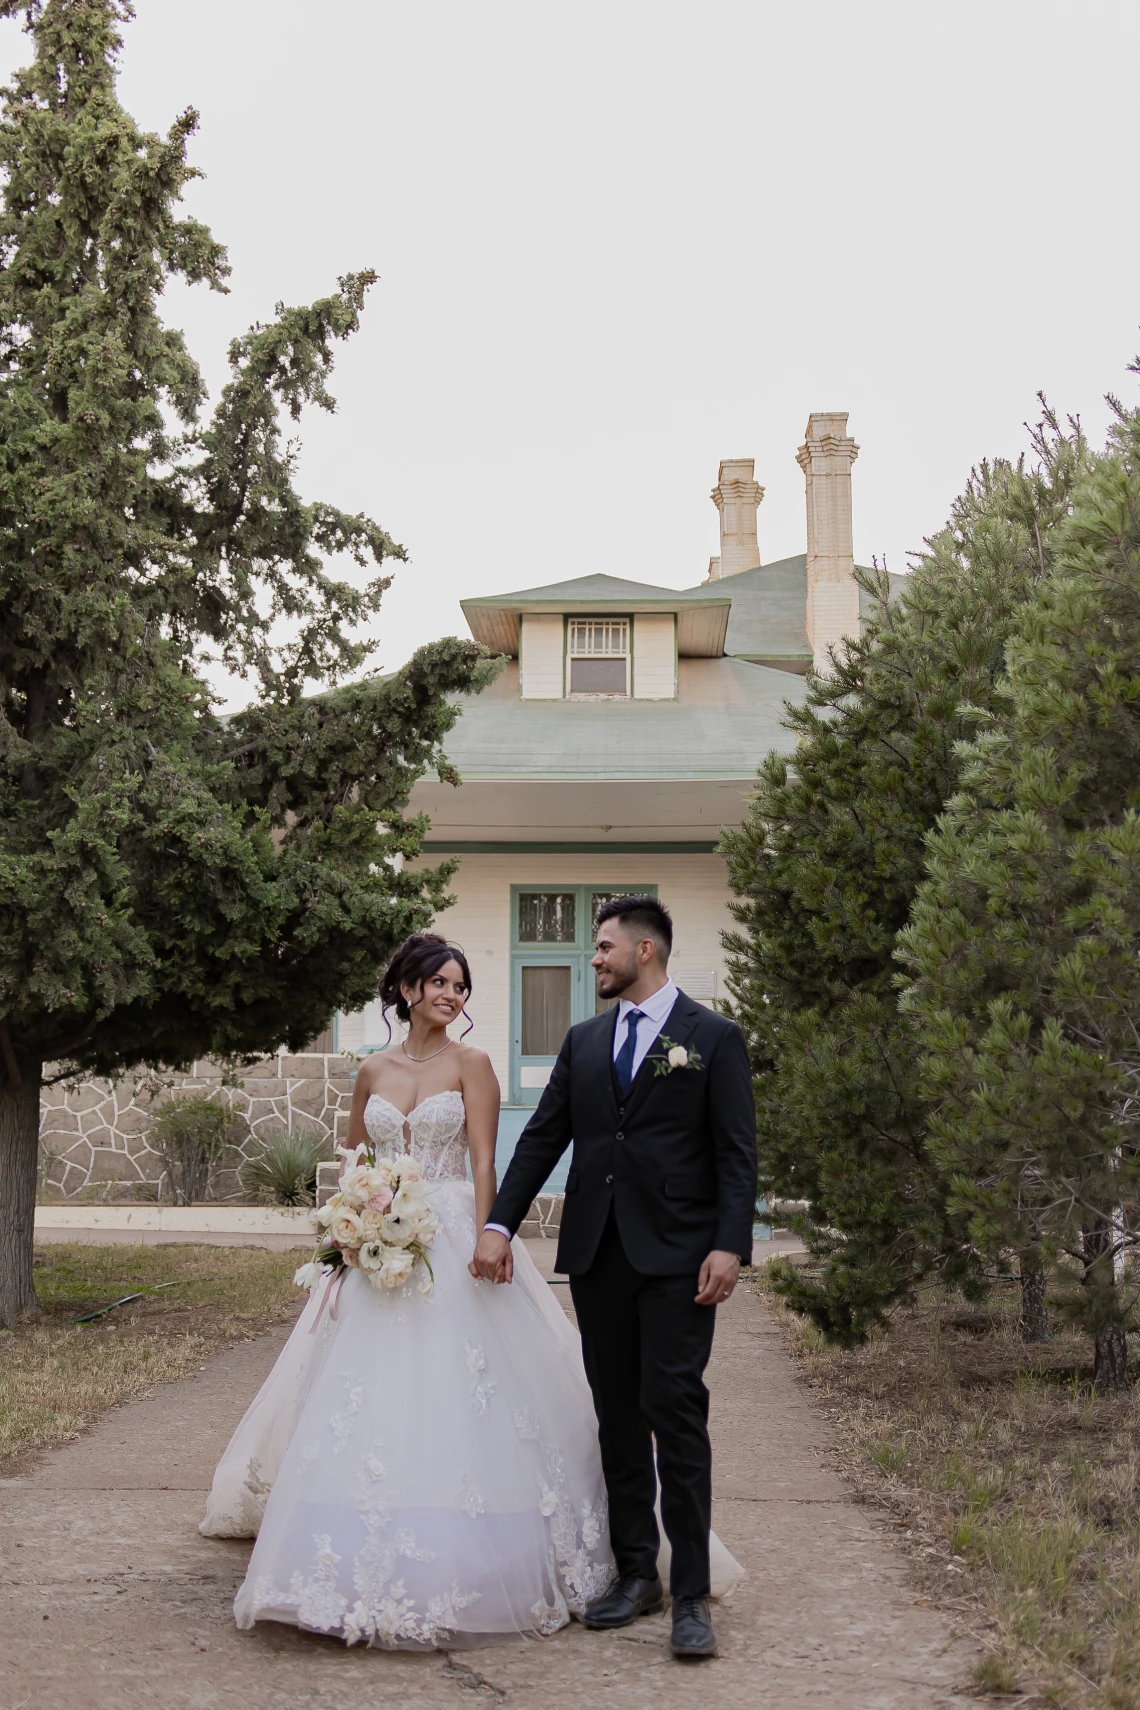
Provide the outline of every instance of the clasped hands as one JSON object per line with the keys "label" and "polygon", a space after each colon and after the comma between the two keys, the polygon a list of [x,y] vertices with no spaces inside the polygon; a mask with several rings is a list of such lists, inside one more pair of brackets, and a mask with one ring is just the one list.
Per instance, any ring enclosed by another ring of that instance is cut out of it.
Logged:
{"label": "clasped hands", "polygon": [[[701,1265],[695,1302],[702,1305],[722,1304],[732,1293],[739,1277],[740,1263],[738,1255],[722,1250],[712,1250]],[[513,1278],[513,1258],[510,1241],[499,1231],[484,1230],[477,1242],[468,1270],[473,1278],[494,1283],[510,1283]]]}
{"label": "clasped hands", "polygon": [[510,1283],[513,1279],[513,1257],[510,1240],[498,1230],[483,1230],[478,1239],[468,1269],[473,1278],[498,1283]]}

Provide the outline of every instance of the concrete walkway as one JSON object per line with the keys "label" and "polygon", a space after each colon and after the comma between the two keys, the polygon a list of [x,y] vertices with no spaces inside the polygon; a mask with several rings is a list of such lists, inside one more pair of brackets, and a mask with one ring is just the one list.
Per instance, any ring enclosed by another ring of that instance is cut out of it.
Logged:
{"label": "concrete walkway", "polygon": [[[0,1614],[0,1710],[233,1710],[326,1710],[339,1704],[431,1710],[489,1701],[531,1710],[683,1710],[714,1703],[720,1710],[831,1705],[840,1710],[961,1710],[973,1652],[936,1609],[916,1604],[917,1593],[873,1512],[854,1503],[827,1464],[828,1433],[806,1399],[764,1304],[750,1292],[741,1292],[721,1313],[711,1377],[715,1453],[715,1526],[750,1575],[715,1615],[723,1655],[716,1662],[678,1666],[667,1655],[665,1621],[647,1620],[619,1635],[592,1635],[576,1624],[541,1644],[516,1643],[446,1656],[374,1653],[273,1625],[240,1634],[232,1623],[230,1602],[244,1571],[248,1545],[201,1538],[196,1529],[213,1468],[233,1427],[272,1364],[285,1333],[233,1348],[192,1377],[110,1415],[83,1439],[46,1455],[31,1476],[0,1484],[0,1558],[6,1587]],[[551,1243],[535,1242],[531,1252],[549,1265]]]}

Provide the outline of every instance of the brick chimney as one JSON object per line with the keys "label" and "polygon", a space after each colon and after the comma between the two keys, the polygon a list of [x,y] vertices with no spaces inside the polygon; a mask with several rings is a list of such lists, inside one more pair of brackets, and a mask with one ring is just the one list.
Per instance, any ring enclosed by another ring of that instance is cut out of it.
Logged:
{"label": "brick chimney", "polygon": [[720,514],[720,559],[710,559],[708,581],[719,579],[760,566],[756,514],[765,492],[754,480],[754,458],[723,460],[719,466],[718,483],[710,495]]}
{"label": "brick chimney", "polygon": [[807,533],[807,592],[806,625],[816,671],[827,670],[829,649],[846,636],[856,636],[859,628],[859,587],[855,581],[852,536],[851,467],[860,449],[847,433],[848,412],[822,412],[810,414],[804,443],[796,455],[806,479]]}

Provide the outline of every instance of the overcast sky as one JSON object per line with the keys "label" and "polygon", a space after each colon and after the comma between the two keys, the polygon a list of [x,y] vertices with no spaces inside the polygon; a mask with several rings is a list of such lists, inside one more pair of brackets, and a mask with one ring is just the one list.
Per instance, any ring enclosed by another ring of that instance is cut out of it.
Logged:
{"label": "overcast sky", "polygon": [[[347,269],[378,270],[360,335],[339,350],[335,417],[314,412],[303,422],[302,492],[372,514],[410,550],[381,615],[379,664],[393,668],[424,640],[465,631],[457,599],[600,571],[681,587],[701,580],[718,536],[710,493],[721,457],[753,455],[764,487],[758,533],[764,562],[804,550],[803,480],[794,459],[810,410],[846,409],[861,453],[854,470],[855,555],[903,569],[982,455],[1019,452],[1038,389],[1103,435],[1105,390],[1140,396],[1125,367],[1140,346],[1140,225],[1135,216],[1134,117],[1140,10],[1132,0],[812,1],[579,0],[573,7],[536,0],[142,0],[128,32],[120,95],[141,123],[161,129],[189,103],[202,112],[191,158],[207,174],[188,201],[229,247],[234,273],[229,297],[177,290],[167,304],[217,391],[227,338],[274,307],[324,294]],[[0,70],[27,57],[17,24],[0,32]]]}

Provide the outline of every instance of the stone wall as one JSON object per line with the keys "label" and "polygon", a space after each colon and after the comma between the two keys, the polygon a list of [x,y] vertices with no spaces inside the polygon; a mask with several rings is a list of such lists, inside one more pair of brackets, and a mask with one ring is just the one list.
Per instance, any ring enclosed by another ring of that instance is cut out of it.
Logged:
{"label": "stone wall", "polygon": [[44,1190],[53,1197],[90,1197],[97,1188],[126,1196],[157,1193],[164,1174],[162,1159],[149,1143],[154,1107],[160,1107],[173,1093],[218,1092],[249,1127],[218,1177],[214,1190],[217,1198],[241,1198],[238,1172],[241,1162],[267,1133],[287,1128],[306,1128],[322,1137],[330,1153],[345,1141],[356,1066],[354,1058],[315,1054],[275,1056],[241,1071],[239,1085],[223,1088],[221,1069],[208,1061],[195,1064],[190,1072],[150,1078],[138,1073],[111,1081],[88,1078],[44,1090],[41,1118],[41,1165]]}

